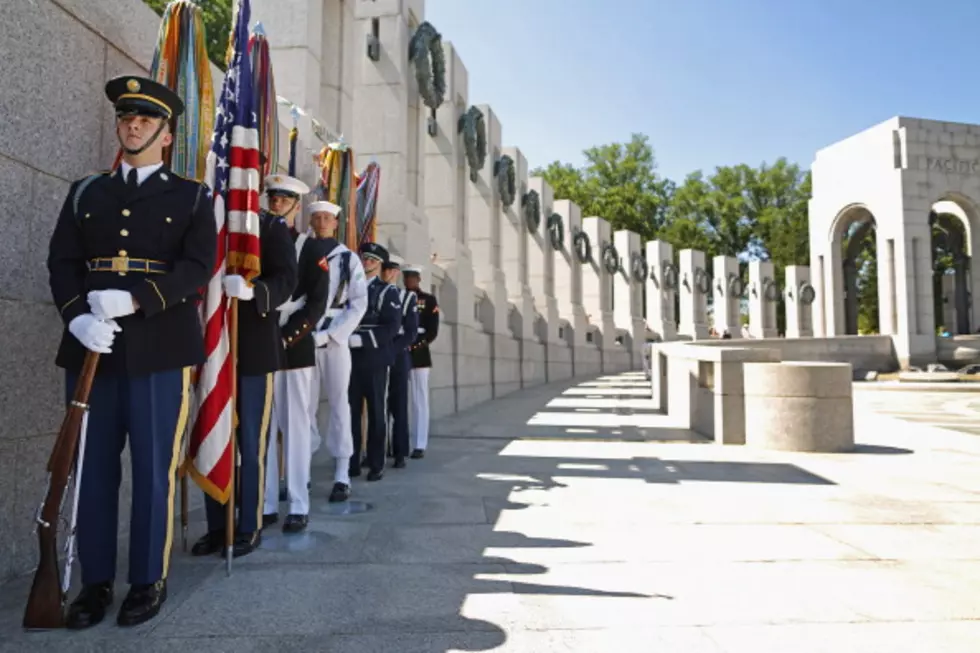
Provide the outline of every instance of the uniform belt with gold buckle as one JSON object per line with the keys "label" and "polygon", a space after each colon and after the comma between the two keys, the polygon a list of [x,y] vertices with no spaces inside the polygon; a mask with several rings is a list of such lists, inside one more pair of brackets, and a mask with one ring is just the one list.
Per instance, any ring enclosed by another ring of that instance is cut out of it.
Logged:
{"label": "uniform belt with gold buckle", "polygon": [[132,258],[121,256],[97,258],[88,261],[88,271],[94,271],[123,273],[134,272],[148,274],[163,274],[170,271],[170,266],[167,262],[140,258]]}

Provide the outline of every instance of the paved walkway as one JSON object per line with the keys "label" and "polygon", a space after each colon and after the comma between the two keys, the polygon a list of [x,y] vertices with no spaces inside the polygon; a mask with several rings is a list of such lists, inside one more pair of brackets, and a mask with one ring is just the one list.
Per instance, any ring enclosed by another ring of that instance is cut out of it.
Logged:
{"label": "paved walkway", "polygon": [[[117,628],[112,619],[90,632],[25,634],[18,629],[28,579],[7,584],[0,600],[0,651],[160,652],[164,651],[384,653],[517,652],[656,653],[976,653],[980,636],[980,438],[856,410],[860,451],[845,455],[812,455],[753,451],[710,444],[650,410],[642,375],[632,374],[533,390],[436,423],[429,456],[403,470],[390,470],[381,484],[356,483],[354,497],[372,508],[360,514],[335,515],[325,500],[331,480],[323,467],[314,474],[315,510],[309,533],[288,538],[272,529],[261,551],[239,561],[229,579],[218,559],[199,560],[176,551],[166,612],[149,624],[128,631]],[[194,538],[202,532],[201,514],[195,512]]]}

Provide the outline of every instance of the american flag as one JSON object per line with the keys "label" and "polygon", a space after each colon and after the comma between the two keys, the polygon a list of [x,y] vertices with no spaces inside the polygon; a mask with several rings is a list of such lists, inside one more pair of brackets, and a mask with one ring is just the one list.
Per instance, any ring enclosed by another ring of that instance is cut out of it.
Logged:
{"label": "american flag", "polygon": [[202,489],[219,502],[226,503],[230,496],[234,455],[231,447],[234,419],[232,396],[234,365],[230,344],[229,323],[231,303],[223,290],[222,279],[227,274],[239,274],[250,280],[260,273],[259,210],[259,159],[257,117],[255,111],[250,60],[247,55],[250,8],[249,0],[240,0],[232,38],[232,54],[218,102],[211,150],[208,154],[205,181],[211,190],[218,236],[216,264],[201,305],[207,359],[198,371],[194,420],[188,450],[187,470]]}

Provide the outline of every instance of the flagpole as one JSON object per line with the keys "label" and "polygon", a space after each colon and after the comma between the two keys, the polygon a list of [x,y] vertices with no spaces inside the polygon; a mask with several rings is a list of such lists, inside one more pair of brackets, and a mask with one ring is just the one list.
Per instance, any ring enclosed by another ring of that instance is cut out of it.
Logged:
{"label": "flagpole", "polygon": [[238,391],[237,375],[238,359],[238,298],[231,297],[230,311],[228,328],[231,348],[231,402],[233,419],[230,440],[230,454],[229,498],[226,504],[226,519],[225,538],[226,560],[226,575],[230,577],[232,570],[232,563],[235,528],[235,512],[237,477],[237,443],[238,409],[237,399]]}

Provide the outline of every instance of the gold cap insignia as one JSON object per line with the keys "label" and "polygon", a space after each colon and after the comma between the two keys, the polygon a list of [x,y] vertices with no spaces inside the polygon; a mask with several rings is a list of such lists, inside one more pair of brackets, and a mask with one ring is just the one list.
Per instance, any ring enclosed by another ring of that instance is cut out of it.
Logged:
{"label": "gold cap insignia", "polygon": [[273,182],[276,183],[280,183],[282,182],[282,178],[278,176],[277,176],[273,178]]}
{"label": "gold cap insignia", "polygon": [[140,90],[140,83],[135,79],[129,79],[126,84],[128,92],[135,93]]}

